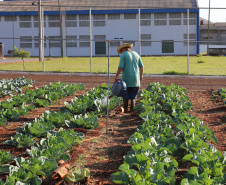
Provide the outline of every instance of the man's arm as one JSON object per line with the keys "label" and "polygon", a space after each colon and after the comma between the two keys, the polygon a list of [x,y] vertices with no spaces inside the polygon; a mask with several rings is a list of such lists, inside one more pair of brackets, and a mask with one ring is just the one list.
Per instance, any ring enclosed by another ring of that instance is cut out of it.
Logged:
{"label": "man's arm", "polygon": [[144,67],[143,66],[139,68],[140,70],[140,80],[143,80],[143,71]]}
{"label": "man's arm", "polygon": [[118,77],[122,71],[124,69],[122,68],[118,68],[115,78],[115,82],[117,82],[118,78]]}

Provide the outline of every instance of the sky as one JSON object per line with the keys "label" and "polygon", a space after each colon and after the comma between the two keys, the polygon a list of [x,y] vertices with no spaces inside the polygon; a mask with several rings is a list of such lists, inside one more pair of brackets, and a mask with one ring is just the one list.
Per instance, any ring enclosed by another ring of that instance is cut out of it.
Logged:
{"label": "sky", "polygon": [[[204,18],[208,20],[208,16],[209,12],[208,7],[209,9],[209,1],[210,3],[210,7],[213,8],[225,8],[223,9],[211,9],[210,14],[210,21],[215,22],[226,22],[226,0],[198,0],[199,5],[200,9],[200,17]],[[206,9],[201,9],[203,8],[208,8]]]}
{"label": "sky", "polygon": [[[208,19],[209,9],[208,11],[209,5],[209,1],[210,3],[210,7],[213,8],[225,8],[223,9],[212,9],[210,12],[210,21],[215,22],[226,22],[226,0],[198,0],[199,6],[201,8],[200,11],[200,17],[207,19]],[[202,8],[206,8],[207,9],[202,9]],[[4,1],[2,0],[0,0],[0,1]]]}

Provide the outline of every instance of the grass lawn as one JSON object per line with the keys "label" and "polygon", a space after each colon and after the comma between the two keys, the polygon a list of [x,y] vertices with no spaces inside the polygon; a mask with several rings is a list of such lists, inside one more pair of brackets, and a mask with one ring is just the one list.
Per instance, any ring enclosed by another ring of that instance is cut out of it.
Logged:
{"label": "grass lawn", "polygon": [[[188,67],[187,66],[187,56],[154,56],[152,57],[141,57],[145,67],[143,72],[146,74],[187,74]],[[189,56],[189,74],[194,75],[226,75],[226,56]],[[44,66],[46,71],[63,72],[90,72],[91,64],[89,57],[75,57],[71,58],[46,58]],[[108,57],[92,57],[92,73],[108,73]],[[43,71],[43,63],[36,61],[32,61],[30,62],[25,62],[25,71]],[[23,71],[23,65],[21,59],[21,63],[6,63],[0,64],[0,70],[12,70]],[[116,73],[119,60],[119,57],[110,57],[110,73]]]}

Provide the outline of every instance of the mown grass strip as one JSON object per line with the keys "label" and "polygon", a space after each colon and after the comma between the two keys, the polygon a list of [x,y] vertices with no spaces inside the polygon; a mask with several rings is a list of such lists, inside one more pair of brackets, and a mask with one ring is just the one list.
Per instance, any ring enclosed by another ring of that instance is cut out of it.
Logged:
{"label": "mown grass strip", "polygon": [[[141,57],[145,67],[144,74],[163,74],[172,71],[174,71],[179,74],[187,74],[187,56],[154,56],[150,57]],[[225,56],[204,56],[199,55],[195,56],[189,56],[189,75],[226,75],[226,69]],[[50,58],[45,60],[45,71],[58,72],[67,72],[71,73],[82,72],[90,72],[90,57],[73,57],[71,58]],[[108,57],[92,57],[92,73],[108,73]],[[43,72],[43,63],[36,61],[25,62],[25,71],[36,71]],[[23,71],[23,67],[22,63],[4,63],[0,64],[0,70],[10,70]],[[116,73],[119,61],[119,57],[110,57],[110,73]]]}

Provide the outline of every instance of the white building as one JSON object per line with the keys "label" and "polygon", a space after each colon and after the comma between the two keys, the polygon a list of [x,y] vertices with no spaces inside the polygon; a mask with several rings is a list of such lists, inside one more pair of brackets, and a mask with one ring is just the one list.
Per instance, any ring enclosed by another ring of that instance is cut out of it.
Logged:
{"label": "white building", "polygon": [[[199,41],[199,13],[198,4],[196,0],[134,0],[61,0],[59,7],[58,0],[43,0],[41,4],[44,10],[44,34],[45,38],[44,47],[44,55],[47,56],[107,56],[108,42],[110,39],[110,53],[112,56],[117,55],[116,49],[121,43],[125,42],[134,44],[133,50],[139,52],[142,56],[147,55],[187,55],[187,35],[189,32],[189,54],[194,55],[199,53],[199,44],[195,41]],[[35,1],[4,1],[0,2],[0,41],[4,46],[4,56],[10,54],[14,46],[31,52],[31,56],[39,56],[39,32],[38,9],[38,0]],[[189,30],[187,23],[189,18]],[[189,10],[189,17],[186,15]]]}

